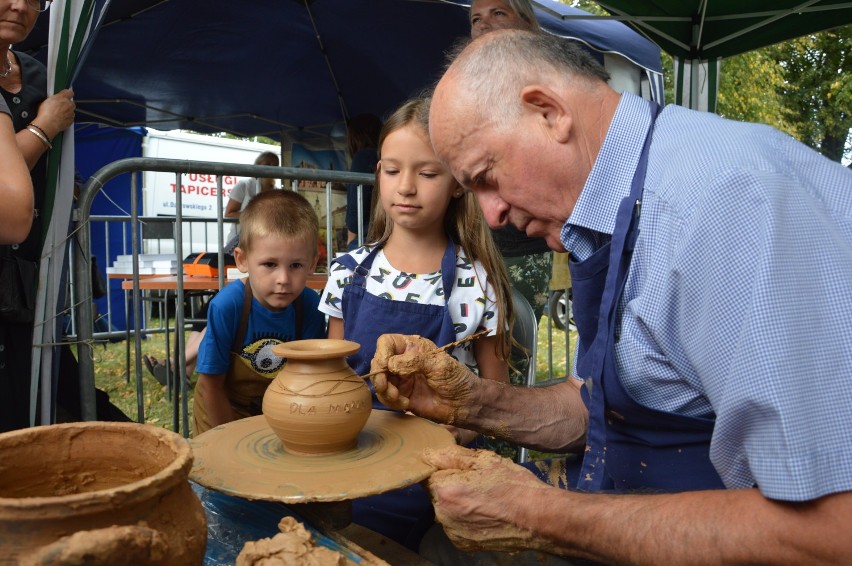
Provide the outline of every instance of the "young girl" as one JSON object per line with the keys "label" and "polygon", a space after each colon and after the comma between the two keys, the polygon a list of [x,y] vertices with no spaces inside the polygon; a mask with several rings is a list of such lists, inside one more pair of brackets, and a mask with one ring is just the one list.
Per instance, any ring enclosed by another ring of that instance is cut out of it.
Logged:
{"label": "young girl", "polygon": [[[508,357],[512,319],[511,290],[504,266],[474,195],[463,190],[435,155],[428,136],[428,100],[413,100],[403,105],[386,122],[379,139],[379,157],[374,195],[378,202],[366,245],[335,260],[319,308],[329,316],[329,337],[356,341],[362,349],[348,361],[359,375],[368,374],[378,336],[387,333],[418,334],[442,346],[488,328],[489,335],[453,348],[449,353],[481,375],[508,381]],[[353,520],[416,550],[423,533],[434,523],[429,495],[418,485],[353,501]],[[465,445],[478,436],[472,431],[453,429],[457,442]],[[375,401],[376,408],[386,408]]]}
{"label": "young girl", "polygon": [[[348,361],[359,375],[368,374],[378,336],[388,333],[419,334],[442,346],[486,329],[493,331],[486,336],[454,348],[450,353],[480,375],[495,376],[508,381],[507,354],[510,348],[511,290],[505,268],[474,195],[464,191],[433,152],[427,130],[428,100],[418,99],[406,103],[389,118],[380,135],[377,180],[378,203],[368,239],[370,243],[337,259],[333,264],[319,309],[329,315],[329,337],[351,340],[361,344],[361,350]],[[473,434],[461,434],[463,442],[472,439]]]}

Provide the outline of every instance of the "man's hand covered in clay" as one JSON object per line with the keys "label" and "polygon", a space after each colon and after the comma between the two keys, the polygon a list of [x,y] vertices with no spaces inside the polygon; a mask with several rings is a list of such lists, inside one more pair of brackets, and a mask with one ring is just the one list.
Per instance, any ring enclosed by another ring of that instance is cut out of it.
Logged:
{"label": "man's hand covered in clay", "polygon": [[396,334],[381,335],[377,342],[376,352],[371,364],[371,372],[381,372],[371,378],[376,394],[381,402],[391,408],[410,411],[419,416],[441,423],[463,426],[466,420],[471,393],[480,379],[446,352],[438,351],[434,343],[422,337]]}
{"label": "man's hand covered in clay", "polygon": [[449,539],[461,550],[470,551],[492,550],[497,551],[508,551],[536,549],[545,550],[553,547],[553,543],[542,538],[533,536],[532,532],[518,525],[520,517],[513,516],[521,506],[505,505],[506,501],[528,501],[532,490],[547,489],[548,485],[537,478],[529,471],[488,450],[470,450],[456,445],[441,449],[424,449],[424,460],[438,469],[428,479],[428,486],[433,502],[437,521],[441,523]]}

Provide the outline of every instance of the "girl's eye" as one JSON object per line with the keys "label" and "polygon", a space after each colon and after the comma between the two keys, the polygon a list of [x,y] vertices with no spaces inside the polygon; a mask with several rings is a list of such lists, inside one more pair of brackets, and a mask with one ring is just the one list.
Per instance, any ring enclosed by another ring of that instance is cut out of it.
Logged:
{"label": "girl's eye", "polygon": [[438,173],[429,171],[423,171],[425,172],[421,172],[421,176],[425,177],[430,179],[438,176]]}
{"label": "girl's eye", "polygon": [[386,168],[383,168],[382,170],[384,174],[386,174],[392,176],[397,174],[398,172],[398,170]]}

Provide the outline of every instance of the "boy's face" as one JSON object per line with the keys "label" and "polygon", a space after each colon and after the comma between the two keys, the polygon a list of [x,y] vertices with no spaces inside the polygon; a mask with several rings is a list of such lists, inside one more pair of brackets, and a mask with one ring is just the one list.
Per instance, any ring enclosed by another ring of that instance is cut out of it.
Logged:
{"label": "boy's face", "polygon": [[306,284],[308,277],[314,272],[319,257],[315,250],[315,243],[302,238],[286,238],[277,236],[252,237],[252,250],[247,253],[237,246],[234,254],[237,265],[241,272],[248,272],[253,295],[263,306],[273,311],[282,311],[300,295]]}

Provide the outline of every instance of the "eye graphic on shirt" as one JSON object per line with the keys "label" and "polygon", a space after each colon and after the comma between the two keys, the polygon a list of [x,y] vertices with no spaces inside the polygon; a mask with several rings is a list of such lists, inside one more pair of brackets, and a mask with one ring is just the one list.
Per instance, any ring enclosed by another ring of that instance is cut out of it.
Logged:
{"label": "eye graphic on shirt", "polygon": [[271,379],[275,377],[282,367],[286,360],[277,356],[272,352],[272,348],[277,345],[283,343],[279,340],[268,338],[256,341],[244,347],[240,355],[243,359],[255,372]]}

